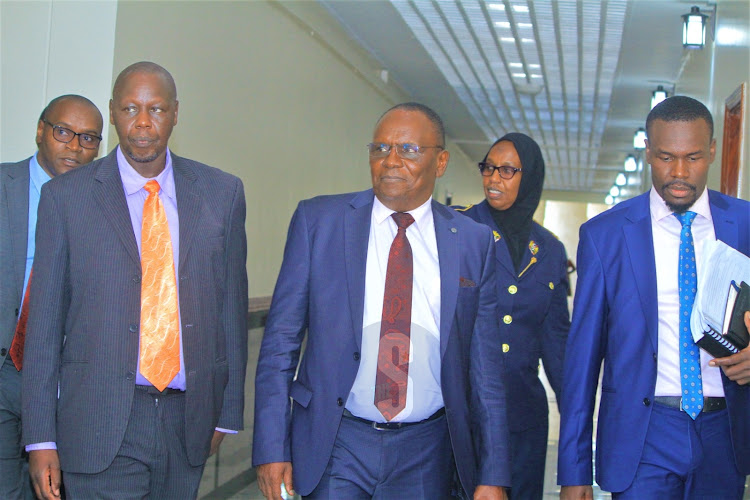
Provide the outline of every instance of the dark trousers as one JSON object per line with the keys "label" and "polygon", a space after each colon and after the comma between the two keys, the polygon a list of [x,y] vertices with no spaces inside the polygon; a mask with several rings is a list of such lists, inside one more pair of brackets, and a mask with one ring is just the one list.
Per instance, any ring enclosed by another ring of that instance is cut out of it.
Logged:
{"label": "dark trousers", "polygon": [[453,480],[453,459],[446,418],[444,415],[436,419],[397,430],[376,430],[366,423],[343,417],[328,465],[320,482],[314,491],[306,499],[380,499],[387,500],[410,499],[423,499],[438,500],[451,497],[451,488]]}
{"label": "dark trousers", "polygon": [[633,483],[626,491],[612,494],[615,500],[659,498],[660,500],[741,499],[743,495],[745,478],[736,468],[731,439],[727,409],[715,412],[701,413],[694,422],[685,412],[658,404],[654,404],[641,459]]}
{"label": "dark trousers", "polygon": [[62,472],[68,500],[109,499],[115,500],[132,499],[167,499],[182,500],[196,498],[204,466],[194,467],[189,464],[185,450],[185,396],[181,394],[155,395],[136,389],[129,421],[121,447],[112,464],[101,473],[89,474]]}
{"label": "dark trousers", "polygon": [[28,474],[28,465],[21,441],[22,428],[21,419],[21,372],[18,372],[8,356],[4,363],[0,364],[0,499],[11,500],[32,499],[33,495]]}
{"label": "dark trousers", "polygon": [[518,432],[511,432],[510,437],[512,464],[512,483],[510,495],[511,500],[542,500],[544,491],[544,478],[548,436],[548,426],[544,424]]}

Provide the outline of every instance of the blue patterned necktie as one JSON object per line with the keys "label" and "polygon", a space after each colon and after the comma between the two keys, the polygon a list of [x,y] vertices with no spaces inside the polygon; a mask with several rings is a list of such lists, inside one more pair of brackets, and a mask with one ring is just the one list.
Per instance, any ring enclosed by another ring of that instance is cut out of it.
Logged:
{"label": "blue patterned necktie", "polygon": [[679,322],[680,362],[682,398],[682,409],[694,420],[703,408],[703,398],[699,350],[692,338],[690,327],[690,320],[697,287],[697,278],[695,254],[691,226],[697,213],[688,211],[682,214],[674,213],[675,217],[681,222],[682,228],[680,236],[678,285],[679,295],[679,310],[680,318]]}

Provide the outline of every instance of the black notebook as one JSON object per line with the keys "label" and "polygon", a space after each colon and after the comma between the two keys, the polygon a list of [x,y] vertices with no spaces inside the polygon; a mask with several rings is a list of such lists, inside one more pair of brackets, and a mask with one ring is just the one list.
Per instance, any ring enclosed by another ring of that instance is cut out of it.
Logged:
{"label": "black notebook", "polygon": [[744,312],[750,310],[750,285],[743,281],[738,285],[732,280],[728,293],[723,327],[721,333],[710,326],[701,339],[697,341],[697,345],[716,358],[732,355],[747,347],[750,340],[750,335],[744,321]]}

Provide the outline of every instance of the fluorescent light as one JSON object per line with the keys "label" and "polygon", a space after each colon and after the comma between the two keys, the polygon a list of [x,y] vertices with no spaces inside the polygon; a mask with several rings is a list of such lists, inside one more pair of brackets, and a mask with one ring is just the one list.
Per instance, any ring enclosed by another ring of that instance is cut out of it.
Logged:
{"label": "fluorescent light", "polygon": [[499,39],[503,42],[515,42],[515,38],[513,37],[502,37]]}
{"label": "fluorescent light", "polygon": [[523,64],[519,62],[513,62],[509,63],[509,65],[510,67],[519,68],[523,67]]}
{"label": "fluorescent light", "polygon": [[504,4],[496,3],[491,3],[487,5],[490,10],[504,11],[506,9],[505,8]]}
{"label": "fluorescent light", "polygon": [[502,28],[510,28],[511,26],[510,22],[504,21],[497,21],[493,24],[497,27]]}
{"label": "fluorescent light", "polygon": [[516,25],[520,28],[532,28],[534,24],[530,23],[520,22]]}
{"label": "fluorescent light", "polygon": [[540,68],[540,64],[529,64],[528,67],[532,69],[538,69]]}
{"label": "fluorescent light", "polygon": [[526,43],[532,43],[536,41],[532,38],[521,38],[521,42]]}
{"label": "fluorescent light", "polygon": [[522,5],[513,5],[512,8],[515,12],[523,13],[527,13],[530,11],[529,10],[528,6]]}
{"label": "fluorescent light", "polygon": [[540,74],[531,74],[530,77],[533,78],[542,78],[542,75]]}
{"label": "fluorescent light", "polygon": [[525,78],[526,77],[526,73],[513,73],[512,76],[515,77]]}

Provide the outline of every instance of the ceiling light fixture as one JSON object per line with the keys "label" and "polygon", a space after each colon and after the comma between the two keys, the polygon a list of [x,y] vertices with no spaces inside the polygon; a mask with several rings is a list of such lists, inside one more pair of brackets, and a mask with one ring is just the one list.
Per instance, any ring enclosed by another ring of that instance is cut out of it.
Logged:
{"label": "ceiling light fixture", "polygon": [[502,28],[510,28],[511,26],[510,22],[506,21],[497,21],[493,24],[497,27]]}
{"label": "ceiling light fixture", "polygon": [[519,62],[513,62],[509,63],[509,66],[513,68],[519,68],[523,67],[523,64]]}
{"label": "ceiling light fixture", "polygon": [[526,73],[512,73],[512,75],[513,77],[524,78],[526,77]]}
{"label": "ceiling light fixture", "polygon": [[499,39],[503,42],[515,42],[515,38],[513,37],[502,37]]}
{"label": "ceiling light fixture", "polygon": [[683,23],[683,47],[690,49],[701,49],[705,46],[706,26],[706,21],[709,16],[700,12],[699,6],[692,6],[690,13],[682,15]]}
{"label": "ceiling light fixture", "polygon": [[624,162],[624,168],[626,172],[635,172],[637,169],[637,161],[634,155],[633,156],[632,154],[627,156]]}
{"label": "ceiling light fixture", "polygon": [[529,10],[528,6],[522,5],[513,5],[512,8],[515,12],[522,13],[527,13],[530,11]]}
{"label": "ceiling light fixture", "polygon": [[668,93],[661,84],[659,85],[656,90],[653,91],[651,101],[651,110],[658,104],[663,101],[668,97]]}
{"label": "ceiling light fixture", "polygon": [[613,185],[609,192],[610,196],[615,197],[619,196],[620,192],[619,186]]}
{"label": "ceiling light fixture", "polygon": [[504,11],[506,9],[505,8],[504,4],[498,3],[491,3],[487,5],[490,10]]}
{"label": "ceiling light fixture", "polygon": [[644,150],[646,146],[645,144],[646,138],[646,132],[644,128],[640,128],[634,133],[633,142],[633,148],[637,150]]}
{"label": "ceiling light fixture", "polygon": [[605,203],[608,205],[613,205],[614,203],[614,197],[610,195],[607,195],[605,198]]}
{"label": "ceiling light fixture", "polygon": [[621,173],[618,173],[616,177],[615,184],[618,186],[625,186],[627,183],[627,177],[624,173],[620,172]]}

